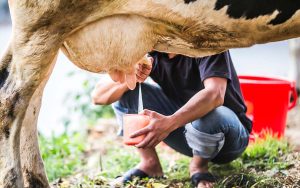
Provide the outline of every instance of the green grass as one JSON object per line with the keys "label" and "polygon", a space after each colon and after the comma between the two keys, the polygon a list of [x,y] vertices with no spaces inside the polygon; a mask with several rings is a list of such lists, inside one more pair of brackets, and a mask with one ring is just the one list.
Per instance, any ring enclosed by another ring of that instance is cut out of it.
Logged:
{"label": "green grass", "polygon": [[213,165],[209,168],[213,173],[222,177],[216,186],[217,187],[275,187],[279,184],[278,179],[272,177],[257,173],[255,172],[267,172],[265,171],[278,172],[287,169],[292,165],[292,161],[286,161],[282,158],[289,152],[291,152],[291,148],[289,146],[287,141],[283,139],[279,140],[269,135],[266,135],[265,139],[257,139],[255,143],[250,144],[246,150],[241,157],[227,165]]}
{"label": "green grass", "polygon": [[[277,172],[288,169],[292,165],[293,161],[285,161],[283,156],[292,151],[286,140],[280,140],[267,136],[265,140],[259,139],[254,143],[250,145],[240,158],[226,165],[220,165],[210,164],[210,171],[221,179],[214,187],[282,187],[282,182],[277,178],[261,173],[266,171]],[[78,133],[74,133],[70,135],[64,134],[57,137],[52,136],[51,138],[40,137],[40,141],[42,154],[50,181],[74,174],[79,170],[84,168],[85,162],[84,157],[85,143],[84,138]],[[139,162],[139,158],[134,148],[130,147],[122,147],[114,141],[110,141],[104,145],[110,146],[106,153],[101,158],[101,169],[92,178],[84,175],[80,176],[76,183],[68,187],[109,187],[108,182],[132,168]],[[160,188],[165,186],[169,187],[184,188],[190,188],[190,182],[188,168],[190,158],[169,151],[165,151],[165,148],[159,148],[158,151],[165,174],[167,178],[160,180],[146,179],[142,181],[133,181],[128,187],[136,188],[143,187],[149,187]]]}
{"label": "green grass", "polygon": [[42,135],[39,136],[39,140],[42,157],[43,158],[49,180],[52,181],[58,178],[67,176],[73,174],[78,170],[84,166],[83,154],[85,149],[85,137],[78,133],[67,134],[65,133],[58,136],[53,135],[49,138]]}
{"label": "green grass", "polygon": [[[269,177],[259,174],[253,172],[253,170],[261,171],[272,170],[280,171],[288,168],[292,163],[284,161],[281,157],[291,150],[286,140],[278,140],[267,135],[266,140],[258,139],[256,143],[251,144],[241,157],[231,163],[224,165],[220,165],[210,164],[210,170],[221,179],[214,187],[277,187],[281,183],[275,178]],[[187,157],[181,156],[176,160],[174,164],[170,164],[170,159],[162,156],[161,160],[167,180],[150,180],[138,181],[132,182],[131,187],[151,187],[153,182],[160,183],[169,187],[182,187],[186,188],[190,187],[189,178],[188,167],[190,159]],[[100,179],[104,177],[109,179],[121,174],[134,166],[138,161],[137,154],[132,149],[126,150],[118,148],[113,148],[107,155],[105,161],[105,171],[98,174]],[[106,181],[102,182],[102,186],[104,186]],[[158,153],[163,153],[162,149]],[[95,181],[100,180],[96,178]]]}
{"label": "green grass", "polygon": [[114,178],[122,174],[127,171],[127,170],[132,168],[139,162],[139,158],[137,153],[136,152],[136,151],[131,148],[125,148],[113,147],[103,156],[102,161],[102,172],[99,173],[100,176],[103,176],[109,178]]}
{"label": "green grass", "polygon": [[250,145],[247,149],[242,156],[243,162],[243,163],[248,164],[248,167],[254,167],[257,169],[267,170],[275,168],[279,169],[285,169],[289,164],[285,162],[280,160],[280,157],[289,152],[291,152],[291,148],[289,146],[287,141],[286,140],[282,140],[278,141],[279,140],[269,135],[267,135],[265,139],[258,139],[255,144]]}

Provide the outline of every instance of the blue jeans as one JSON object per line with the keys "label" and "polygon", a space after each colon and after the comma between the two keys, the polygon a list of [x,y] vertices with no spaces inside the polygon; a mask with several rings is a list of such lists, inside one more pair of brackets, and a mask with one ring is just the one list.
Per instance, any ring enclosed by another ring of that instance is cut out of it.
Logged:
{"label": "blue jeans", "polygon": [[[235,113],[227,107],[221,106],[208,113],[207,115],[183,126],[170,133],[168,137],[163,141],[169,146],[182,154],[189,156],[197,155],[203,158],[211,160],[212,162],[221,164],[230,162],[240,156],[247,146],[249,138],[249,134],[240,121]],[[173,101],[165,95],[160,87],[142,83],[143,101],[144,108],[166,115],[170,115],[176,112],[181,106],[175,101]],[[122,135],[122,120],[123,114],[132,113],[137,113],[138,107],[138,86],[135,90],[124,93],[120,100],[114,103],[113,106],[118,122],[121,128],[119,134]]]}

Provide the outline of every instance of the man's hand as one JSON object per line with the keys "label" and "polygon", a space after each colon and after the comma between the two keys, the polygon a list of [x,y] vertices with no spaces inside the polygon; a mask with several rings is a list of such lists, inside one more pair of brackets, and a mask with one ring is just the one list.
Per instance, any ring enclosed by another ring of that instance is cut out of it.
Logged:
{"label": "man's hand", "polygon": [[171,132],[177,128],[175,124],[172,122],[174,122],[171,116],[165,116],[156,112],[148,110],[144,110],[141,114],[148,115],[150,118],[150,122],[148,126],[132,134],[131,137],[132,138],[142,135],[146,135],[143,141],[136,145],[136,147],[141,148],[152,148],[154,147],[166,138]]}
{"label": "man's hand", "polygon": [[137,65],[136,63],[136,74],[137,82],[141,83],[145,81],[150,74],[152,69],[153,59],[152,57],[145,57],[139,61]]}

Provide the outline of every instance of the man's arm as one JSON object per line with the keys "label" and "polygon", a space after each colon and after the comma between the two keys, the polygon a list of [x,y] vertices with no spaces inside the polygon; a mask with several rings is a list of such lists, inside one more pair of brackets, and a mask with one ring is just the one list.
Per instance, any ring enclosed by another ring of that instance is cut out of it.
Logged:
{"label": "man's arm", "polygon": [[204,83],[205,89],[204,89],[200,91],[196,94],[182,107],[175,113],[171,116],[171,117],[176,124],[176,128],[180,127],[186,124],[202,117],[214,109],[222,105],[223,105],[224,101],[227,84],[227,79],[225,78],[216,77],[212,77],[205,80],[204,79]]}
{"label": "man's arm", "polygon": [[150,116],[151,120],[148,126],[132,134],[131,137],[134,137],[146,134],[145,140],[135,146],[141,148],[151,148],[156,146],[160,142],[166,138],[171,132],[178,128],[183,126],[188,123],[200,118],[219,106],[223,105],[227,84],[227,79],[218,77],[210,77],[212,78],[207,78],[204,82],[205,89],[201,90],[190,99],[187,103],[171,116],[165,116],[153,111],[145,110],[144,109],[143,114]]}
{"label": "man's arm", "polygon": [[108,77],[105,77],[98,82],[95,87],[91,94],[93,103],[99,105],[108,105],[120,99],[123,94],[127,91],[128,91],[128,88],[126,84],[127,83],[123,83],[115,82]]}

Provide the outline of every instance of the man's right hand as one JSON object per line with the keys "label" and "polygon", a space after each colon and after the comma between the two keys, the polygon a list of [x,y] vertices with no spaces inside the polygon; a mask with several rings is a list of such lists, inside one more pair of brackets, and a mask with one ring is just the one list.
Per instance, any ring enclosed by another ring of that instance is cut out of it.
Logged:
{"label": "man's right hand", "polygon": [[137,65],[136,63],[136,74],[137,82],[141,83],[145,81],[150,74],[152,69],[153,59],[152,57],[145,57],[139,61]]}

